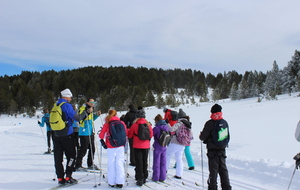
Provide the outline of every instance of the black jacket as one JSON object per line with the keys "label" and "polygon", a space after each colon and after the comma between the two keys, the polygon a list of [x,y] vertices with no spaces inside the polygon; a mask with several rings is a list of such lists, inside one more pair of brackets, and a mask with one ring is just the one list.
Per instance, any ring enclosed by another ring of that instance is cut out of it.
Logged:
{"label": "black jacket", "polygon": [[133,122],[136,118],[137,109],[133,108],[129,110],[126,114],[124,118],[124,120],[123,120],[127,127],[128,128],[130,128]]}
{"label": "black jacket", "polygon": [[203,129],[199,136],[200,140],[202,140],[206,145],[207,149],[216,150],[225,150],[226,146],[227,145],[220,147],[214,144],[212,139],[211,134],[215,126],[215,122],[217,121],[211,119],[209,120],[205,123],[205,124]]}

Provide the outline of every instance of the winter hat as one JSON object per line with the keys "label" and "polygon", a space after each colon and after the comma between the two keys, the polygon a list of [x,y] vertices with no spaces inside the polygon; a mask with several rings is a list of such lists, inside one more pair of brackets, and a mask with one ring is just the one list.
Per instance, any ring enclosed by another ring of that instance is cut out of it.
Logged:
{"label": "winter hat", "polygon": [[64,97],[72,97],[72,93],[71,92],[68,88],[62,91],[61,92],[61,96]]}
{"label": "winter hat", "polygon": [[216,104],[214,105],[213,105],[211,109],[211,113],[221,112],[222,108],[220,105]]}
{"label": "winter hat", "polygon": [[166,107],[165,107],[163,108],[163,112],[165,112],[169,109]]}
{"label": "winter hat", "polygon": [[141,110],[138,110],[136,114],[137,118],[145,118],[146,116],[145,117],[145,112],[142,108]]}
{"label": "winter hat", "polygon": [[131,105],[128,105],[129,110],[130,109],[134,109],[134,105],[133,104],[129,104]]}
{"label": "winter hat", "polygon": [[187,116],[185,112],[180,108],[178,114],[178,118],[183,118]]}

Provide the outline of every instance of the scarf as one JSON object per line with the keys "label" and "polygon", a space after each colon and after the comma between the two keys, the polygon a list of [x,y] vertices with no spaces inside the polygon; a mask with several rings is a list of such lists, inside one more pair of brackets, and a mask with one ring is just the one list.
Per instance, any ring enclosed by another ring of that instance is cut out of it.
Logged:
{"label": "scarf", "polygon": [[212,119],[216,121],[217,120],[223,119],[222,112],[215,112],[217,113],[212,113],[210,117]]}

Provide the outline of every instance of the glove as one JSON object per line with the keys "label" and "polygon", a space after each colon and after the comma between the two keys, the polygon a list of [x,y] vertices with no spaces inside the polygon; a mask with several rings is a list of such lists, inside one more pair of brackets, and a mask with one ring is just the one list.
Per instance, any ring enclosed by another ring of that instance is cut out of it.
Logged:
{"label": "glove", "polygon": [[300,167],[300,153],[296,154],[298,155],[295,155],[293,159],[295,160],[295,165],[296,169],[299,169]]}
{"label": "glove", "polygon": [[101,144],[104,149],[107,149],[107,146],[103,139],[100,139]]}
{"label": "glove", "polygon": [[38,124],[41,124],[40,120],[39,122],[38,120]]}

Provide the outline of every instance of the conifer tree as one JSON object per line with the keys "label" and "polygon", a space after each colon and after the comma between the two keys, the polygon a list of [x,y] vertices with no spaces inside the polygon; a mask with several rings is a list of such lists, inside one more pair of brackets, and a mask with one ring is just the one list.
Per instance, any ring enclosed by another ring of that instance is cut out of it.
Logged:
{"label": "conifer tree", "polygon": [[283,92],[286,92],[291,93],[296,86],[296,81],[299,79],[298,74],[300,70],[300,52],[296,50],[295,51],[293,57],[292,55],[292,60],[288,62],[288,65],[284,68],[282,72],[283,72],[284,81],[283,86]]}
{"label": "conifer tree", "polygon": [[282,73],[279,69],[278,65],[277,65],[276,61],[274,61],[272,70],[267,72],[267,76],[266,80],[264,84],[265,93],[267,97],[267,98],[272,99],[276,99],[276,96],[281,94],[282,90]]}

